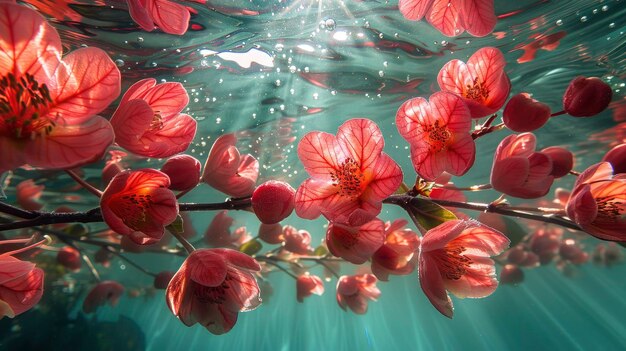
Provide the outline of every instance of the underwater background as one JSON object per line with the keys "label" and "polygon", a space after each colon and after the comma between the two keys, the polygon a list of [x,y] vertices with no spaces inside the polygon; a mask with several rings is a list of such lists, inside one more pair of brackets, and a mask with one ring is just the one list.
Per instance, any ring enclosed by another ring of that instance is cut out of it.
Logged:
{"label": "underwater background", "polygon": [[[590,119],[554,118],[536,132],[539,148],[557,145],[566,146],[575,153],[577,171],[599,161],[611,147],[626,140],[625,60],[626,1],[614,0],[495,0],[498,22],[493,33],[480,39],[464,34],[454,38],[445,37],[424,21],[414,22],[404,19],[397,9],[397,1],[304,0],[246,1],[227,0],[185,4],[196,10],[185,36],[143,31],[130,19],[125,1],[30,1],[59,31],[67,51],[84,45],[102,48],[113,58],[123,74],[123,91],[134,82],[147,77],[183,83],[192,98],[187,110],[198,122],[197,138],[187,152],[203,162],[213,141],[223,133],[236,132],[241,152],[253,154],[261,162],[261,179],[282,179],[295,187],[307,177],[295,153],[296,142],[284,143],[290,136],[299,140],[308,131],[319,130],[334,133],[339,125],[353,117],[369,117],[379,125],[386,139],[385,149],[403,168],[407,183],[414,177],[407,143],[396,133],[395,112],[408,97],[427,96],[437,90],[436,75],[442,65],[454,58],[464,61],[482,46],[497,46],[505,55],[513,93],[532,92],[534,97],[559,111],[563,92],[571,80],[578,75],[602,77],[614,90],[613,104],[600,115]],[[626,350],[626,263],[604,268],[588,263],[566,273],[551,265],[525,271],[525,281],[517,286],[502,285],[488,299],[455,299],[455,319],[449,320],[434,310],[420,289],[416,274],[390,277],[390,282],[377,284],[383,293],[378,302],[370,302],[367,315],[348,314],[338,307],[334,293],[336,280],[325,283],[326,293],[297,304],[294,279],[280,272],[270,274],[271,295],[263,295],[264,303],[255,311],[239,314],[238,324],[227,335],[215,336],[199,326],[187,328],[167,309],[163,291],[151,291],[152,279],[115,257],[110,268],[100,273],[140,292],[139,296],[123,296],[116,307],[106,306],[93,315],[83,315],[79,308],[90,284],[87,271],[69,277],[47,272],[46,291],[38,307],[12,320],[0,319],[0,350],[26,350],[43,347],[49,350],[526,350]],[[454,180],[458,186],[488,183],[494,150],[507,130],[479,139],[476,163],[469,173]],[[74,185],[69,179],[49,173],[43,200],[50,209],[67,203],[67,191]],[[152,271],[177,270],[184,258],[146,253],[130,257]],[[316,246],[324,236],[325,220],[305,221],[293,215],[282,223],[309,230]],[[185,196],[185,202],[218,202],[225,196],[204,185]],[[189,214],[199,239],[215,213],[197,212]],[[259,222],[250,213],[229,213],[237,220],[233,227],[246,226],[254,234]],[[73,196],[71,206],[85,211],[98,204],[82,190]],[[496,192],[468,193],[469,200],[487,202],[497,199]],[[97,184],[102,164],[85,167],[85,177]],[[381,219],[405,216],[400,209],[384,206]],[[552,187],[572,188],[573,179],[565,176]],[[158,167],[162,160],[138,160],[133,164]],[[591,250],[599,241],[591,237],[583,242]],[[17,180],[33,176],[20,170],[14,175]],[[353,271],[348,265],[341,273]]]}

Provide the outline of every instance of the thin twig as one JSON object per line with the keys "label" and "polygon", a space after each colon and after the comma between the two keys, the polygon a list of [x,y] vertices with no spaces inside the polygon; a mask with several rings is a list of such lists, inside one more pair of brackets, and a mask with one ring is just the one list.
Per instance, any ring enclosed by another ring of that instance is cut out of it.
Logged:
{"label": "thin twig", "polygon": [[93,194],[100,198],[102,195],[102,191],[96,188],[92,185],[88,183],[73,171],[68,169],[64,171],[73,179],[84,188]]}

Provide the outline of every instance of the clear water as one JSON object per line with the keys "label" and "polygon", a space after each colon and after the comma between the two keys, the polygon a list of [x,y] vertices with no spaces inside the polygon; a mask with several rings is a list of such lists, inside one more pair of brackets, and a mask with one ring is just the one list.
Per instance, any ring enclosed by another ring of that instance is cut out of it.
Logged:
{"label": "clear water", "polygon": [[[505,54],[513,93],[528,91],[558,111],[563,91],[572,78],[579,75],[603,77],[614,89],[613,105],[606,111],[592,119],[555,118],[537,132],[540,148],[562,144],[575,151],[577,171],[599,160],[611,146],[624,141],[625,106],[626,2],[618,0],[535,0],[495,1],[499,19],[494,34],[480,39],[465,35],[447,39],[424,22],[409,22],[398,13],[396,1],[283,0],[211,1],[206,5],[185,3],[198,12],[192,19],[192,29],[183,37],[141,31],[132,23],[123,1],[67,2],[42,0],[28,2],[50,17],[69,50],[83,45],[102,47],[116,60],[124,76],[124,88],[144,77],[182,82],[192,96],[188,112],[199,121],[199,130],[189,153],[203,161],[214,139],[225,132],[238,132],[242,151],[253,153],[262,162],[262,178],[285,179],[295,186],[306,177],[295,154],[295,143],[279,148],[278,126],[291,125],[290,135],[299,138],[313,129],[334,132],[341,123],[354,116],[374,119],[384,132],[387,152],[402,165],[408,182],[413,176],[407,145],[398,135],[394,122],[397,107],[408,98],[437,91],[436,74],[444,63],[453,58],[465,60],[481,46],[496,46]],[[378,284],[383,294],[364,317],[339,310],[334,295],[335,281],[326,284],[326,294],[296,303],[294,280],[280,273],[272,273],[273,296],[254,312],[240,314],[237,326],[227,335],[215,336],[198,326],[189,329],[172,316],[165,304],[162,291],[136,298],[124,296],[117,308],[103,307],[95,317],[84,317],[78,312],[82,296],[64,297],[70,319],[44,319],[38,314],[26,314],[18,320],[33,342],[46,340],[51,350],[66,344],[72,349],[109,349],[114,343],[119,351],[132,344],[147,350],[617,350],[626,349],[626,264],[604,269],[589,264],[581,266],[575,277],[566,277],[552,265],[526,271],[526,281],[518,287],[502,286],[492,296],[478,300],[455,300],[455,319],[449,320],[434,310],[421,291],[416,276],[392,277],[390,283]],[[470,173],[456,181],[461,186],[487,183],[494,149],[506,132],[479,139],[477,161]],[[153,281],[117,259],[104,274],[134,289],[149,286]],[[154,270],[178,268],[183,259],[161,255],[142,254],[132,258]],[[66,201],[58,194],[73,183],[52,173],[44,199],[50,209]],[[293,216],[286,222],[311,231],[316,244],[323,238],[325,221],[302,221]],[[220,201],[224,197],[204,185],[186,197],[186,201]],[[211,212],[190,215],[200,236],[212,218]],[[97,204],[82,190],[73,205],[78,209],[89,209]],[[256,231],[257,221],[249,214],[233,214],[238,223]],[[470,200],[488,201],[497,198],[495,193],[470,194]],[[87,175],[97,182],[101,164],[87,170]],[[395,208],[384,209],[382,217],[401,215]],[[557,181],[554,186],[571,187],[572,178]],[[158,167],[160,160],[144,160],[136,163]],[[593,238],[584,242],[590,250],[598,242]],[[259,12],[242,16],[242,9]],[[5,319],[0,324],[1,328],[11,328]],[[18,172],[17,179],[33,175]],[[48,287],[62,295],[63,288]],[[85,272],[77,280],[89,280]]]}

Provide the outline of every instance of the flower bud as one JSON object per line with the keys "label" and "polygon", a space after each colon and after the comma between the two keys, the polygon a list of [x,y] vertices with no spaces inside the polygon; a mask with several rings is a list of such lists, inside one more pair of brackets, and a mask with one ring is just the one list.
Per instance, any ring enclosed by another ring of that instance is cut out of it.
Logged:
{"label": "flower bud", "polygon": [[258,235],[260,239],[267,243],[272,244],[281,244],[284,240],[283,235],[283,229],[280,223],[269,224],[261,223],[259,228]]}
{"label": "flower bud", "polygon": [[257,187],[254,192],[251,199],[253,211],[262,223],[269,224],[277,223],[290,215],[294,208],[294,202],[295,190],[288,184],[284,182],[270,180]]}
{"label": "flower bud", "polygon": [[560,147],[549,147],[539,151],[548,155],[552,160],[553,169],[551,174],[556,178],[562,177],[568,174],[572,170],[574,161],[572,153],[568,150],[564,148]]}
{"label": "flower bud", "polygon": [[588,78],[580,76],[572,80],[564,94],[563,99],[563,107],[566,112],[572,116],[577,117],[588,117],[596,115],[605,109],[611,101],[612,95],[612,90],[610,86],[598,78],[594,77]]}
{"label": "flower bud", "polygon": [[162,271],[155,276],[154,283],[154,288],[159,289],[166,289],[170,281],[175,274],[177,272],[169,271]]}
{"label": "flower bud", "polygon": [[102,182],[105,186],[109,184],[110,182],[115,176],[123,171],[123,166],[119,163],[107,163],[104,168],[103,168],[101,177],[102,181]]}
{"label": "flower bud", "polygon": [[507,103],[503,112],[503,121],[507,128],[517,132],[528,132],[533,131],[541,127],[547,122],[550,117],[551,113],[550,107],[534,99],[527,93],[521,93],[512,97]]}
{"label": "flower bud", "polygon": [[200,161],[193,157],[188,155],[177,155],[168,159],[162,167],[161,171],[169,176],[171,184],[169,188],[172,190],[181,191],[187,190],[193,188],[199,183],[200,177],[201,164]]}
{"label": "flower bud", "polygon": [[614,174],[626,173],[626,144],[621,144],[616,146],[606,153],[602,160],[604,162],[609,162],[613,168]]}
{"label": "flower bud", "polygon": [[506,264],[502,269],[500,273],[500,284],[509,284],[516,285],[524,281],[524,274],[522,270],[515,265],[510,264]]}
{"label": "flower bud", "polygon": [[61,249],[57,254],[57,262],[66,268],[73,271],[77,271],[80,269],[82,262],[81,263],[80,253],[72,247],[66,246]]}

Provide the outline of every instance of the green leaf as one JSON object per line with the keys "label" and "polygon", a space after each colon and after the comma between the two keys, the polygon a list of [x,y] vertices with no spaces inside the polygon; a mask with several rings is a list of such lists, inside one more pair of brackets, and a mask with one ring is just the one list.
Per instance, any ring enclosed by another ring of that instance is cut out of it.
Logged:
{"label": "green leaf", "polygon": [[89,229],[85,224],[79,223],[75,223],[69,225],[61,230],[64,232],[68,234],[69,235],[78,237],[86,235],[89,231]]}
{"label": "green leaf", "polygon": [[244,243],[239,247],[239,251],[248,255],[253,255],[257,253],[262,249],[262,245],[260,241],[256,239],[252,239]]}
{"label": "green leaf", "polygon": [[325,256],[329,253],[327,249],[324,245],[319,245],[321,246],[316,247],[313,253],[314,256]]}
{"label": "green leaf", "polygon": [[457,219],[454,213],[431,201],[426,199],[416,197],[412,199],[407,208],[407,210],[411,211],[416,218],[420,225],[429,230],[447,221]]}
{"label": "green leaf", "polygon": [[166,227],[168,230],[173,232],[177,234],[182,234],[184,233],[183,220],[182,216],[179,214],[175,220]]}

